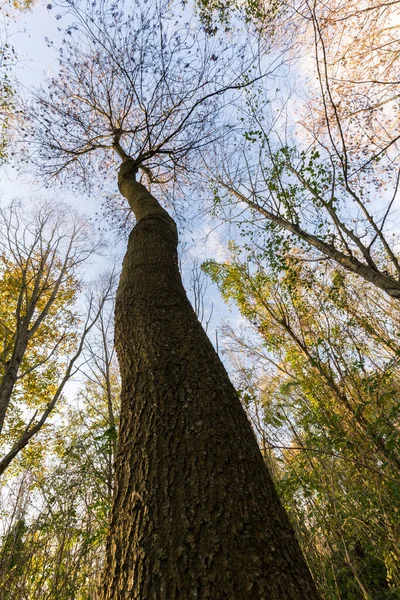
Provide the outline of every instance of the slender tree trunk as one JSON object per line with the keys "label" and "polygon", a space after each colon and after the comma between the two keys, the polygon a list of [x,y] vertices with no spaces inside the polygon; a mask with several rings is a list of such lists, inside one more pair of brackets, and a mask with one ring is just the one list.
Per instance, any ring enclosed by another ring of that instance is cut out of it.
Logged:
{"label": "slender tree trunk", "polygon": [[224,368],[187,299],[178,270],[176,226],[174,222],[142,185],[135,181],[125,163],[120,172],[120,188],[135,212],[138,222],[131,234],[124,262],[117,296],[115,334],[122,379],[121,420],[116,466],[116,484],[103,585],[99,595],[102,600],[223,600],[317,600],[318,596],[290,524],[278,498],[248,420]]}
{"label": "slender tree trunk", "polygon": [[3,376],[0,382],[0,434],[2,432],[7,412],[8,407],[10,403],[13,391],[18,377],[18,373],[20,365],[28,344],[27,335],[24,331],[24,336],[20,335],[19,337],[24,339],[17,339],[12,356],[6,368]]}

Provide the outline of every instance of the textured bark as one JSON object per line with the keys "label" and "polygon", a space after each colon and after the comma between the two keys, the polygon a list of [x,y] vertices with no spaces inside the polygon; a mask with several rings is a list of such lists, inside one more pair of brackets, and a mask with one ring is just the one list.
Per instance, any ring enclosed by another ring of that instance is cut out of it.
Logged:
{"label": "textured bark", "polygon": [[318,596],[287,517],[280,503],[247,418],[224,368],[187,299],[178,270],[176,225],[151,195],[124,170],[119,187],[140,219],[130,236],[117,295],[115,334],[122,379],[121,420],[116,466],[116,484],[103,585],[100,594],[101,600],[206,600],[316,600]]}

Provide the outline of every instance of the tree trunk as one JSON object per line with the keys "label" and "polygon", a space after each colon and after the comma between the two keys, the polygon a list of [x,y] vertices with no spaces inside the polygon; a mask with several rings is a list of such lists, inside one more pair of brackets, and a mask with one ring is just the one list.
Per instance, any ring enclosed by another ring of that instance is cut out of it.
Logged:
{"label": "tree trunk", "polygon": [[174,222],[142,185],[136,182],[125,162],[120,170],[120,188],[135,212],[138,222],[130,236],[117,294],[115,336],[122,378],[121,421],[116,466],[116,486],[108,544],[104,579],[100,595],[101,600],[223,600],[317,600],[318,595],[287,517],[281,505],[242,406],[222,364],[187,299],[178,270],[176,226]]}
{"label": "tree trunk", "polygon": [[7,365],[3,376],[0,382],[0,435],[2,432],[7,412],[18,376],[20,365],[28,344],[28,337],[26,331],[22,333],[17,333],[17,338],[12,355]]}

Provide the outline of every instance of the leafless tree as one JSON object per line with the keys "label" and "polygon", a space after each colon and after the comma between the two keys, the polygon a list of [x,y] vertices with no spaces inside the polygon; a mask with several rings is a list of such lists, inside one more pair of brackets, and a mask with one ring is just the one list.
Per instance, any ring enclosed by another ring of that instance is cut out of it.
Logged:
{"label": "leafless tree", "polygon": [[86,401],[98,415],[107,425],[103,434],[104,440],[108,445],[108,451],[106,455],[106,481],[109,499],[112,497],[114,472],[114,463],[116,454],[117,438],[118,414],[117,406],[119,402],[120,380],[118,365],[114,345],[114,295],[109,293],[115,289],[116,277],[112,274],[104,279],[103,285],[108,295],[108,302],[103,303],[104,291],[100,294],[99,317],[90,335],[86,336],[84,352],[85,362],[82,369],[87,385]]}
{"label": "leafless tree", "polygon": [[213,312],[213,304],[209,305],[206,302],[206,296],[208,285],[208,281],[206,276],[202,271],[200,266],[197,261],[194,260],[190,274],[189,287],[189,291],[191,294],[193,307],[198,318],[207,333]]}
{"label": "leafless tree", "polygon": [[108,4],[102,0],[98,3],[68,2],[60,14],[67,23],[60,53],[60,71],[34,94],[34,103],[24,109],[29,120],[24,132],[29,141],[29,163],[38,169],[41,175],[66,180],[90,187],[96,179],[103,183],[110,171],[115,173],[115,158],[122,159],[133,157],[136,167],[141,168],[149,183],[177,182],[177,173],[188,173],[195,163],[187,161],[200,149],[208,146],[212,140],[225,138],[236,119],[231,106],[240,90],[262,75],[256,65],[254,56],[247,45],[234,43],[231,33],[210,37],[191,20],[185,23],[185,17],[176,15],[164,0],[135,9],[132,14],[125,14],[123,4]]}

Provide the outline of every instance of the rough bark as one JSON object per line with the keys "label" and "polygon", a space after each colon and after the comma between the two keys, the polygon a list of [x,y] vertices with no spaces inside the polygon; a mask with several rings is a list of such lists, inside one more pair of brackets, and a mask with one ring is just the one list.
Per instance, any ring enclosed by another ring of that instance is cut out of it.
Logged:
{"label": "rough bark", "polygon": [[122,380],[121,419],[116,465],[116,484],[103,585],[99,595],[102,600],[223,600],[316,600],[318,596],[290,524],[278,498],[249,422],[224,368],[187,299],[178,270],[176,225],[144,187],[134,181],[134,174],[124,167],[121,172],[120,187],[139,219],[130,236],[117,294],[115,335]]}

